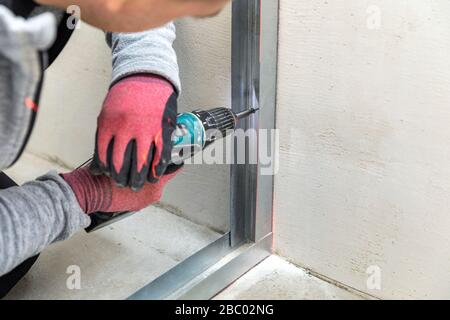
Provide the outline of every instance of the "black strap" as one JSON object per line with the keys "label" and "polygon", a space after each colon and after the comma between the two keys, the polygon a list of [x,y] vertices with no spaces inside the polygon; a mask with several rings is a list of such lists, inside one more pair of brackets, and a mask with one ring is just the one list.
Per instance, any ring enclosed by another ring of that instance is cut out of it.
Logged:
{"label": "black strap", "polygon": [[[50,66],[64,48],[70,38],[72,34],[73,30],[68,28],[66,22],[70,15],[65,13],[58,27],[57,33],[57,37],[53,45],[47,52],[48,54],[47,67]],[[4,5],[17,15],[22,17],[27,18],[35,8],[39,5],[32,0],[0,0],[0,5]]]}
{"label": "black strap", "polygon": [[66,13],[61,20],[61,21],[58,27],[57,34],[58,35],[53,45],[48,51],[48,66],[50,66],[62,51],[69,40],[73,32],[73,29],[69,29],[67,26],[67,20],[69,19],[70,15]]}
{"label": "black strap", "polygon": [[0,5],[4,5],[5,6],[15,13],[15,14],[26,18],[37,5],[34,1],[30,0],[0,0]]}

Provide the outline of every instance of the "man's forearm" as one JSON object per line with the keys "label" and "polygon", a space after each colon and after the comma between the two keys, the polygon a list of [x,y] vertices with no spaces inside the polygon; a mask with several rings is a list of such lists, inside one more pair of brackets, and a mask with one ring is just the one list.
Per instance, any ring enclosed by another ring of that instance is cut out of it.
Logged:
{"label": "man's forearm", "polygon": [[127,0],[34,0],[40,4],[56,6],[64,10],[72,5],[77,5],[81,10],[81,19],[92,25],[107,31],[116,32],[135,32],[142,31],[161,26],[175,19],[185,16],[209,16],[218,12],[229,0]]}
{"label": "man's forearm", "polygon": [[159,0],[136,0],[132,1],[124,0],[94,0],[35,0],[41,4],[55,6],[65,10],[72,5],[78,6],[80,10],[81,19],[92,25],[107,31],[118,32],[137,32],[161,26],[171,20],[175,17],[179,17],[184,6],[183,4],[178,4],[171,0],[165,0],[164,4]]}
{"label": "man's forearm", "polygon": [[75,232],[89,225],[91,219],[81,209],[70,186],[56,173],[52,173],[18,187],[14,187],[0,191],[0,276],[9,272],[16,266],[28,258],[40,252],[51,243],[68,238]]}
{"label": "man's forearm", "polygon": [[107,44],[111,47],[113,60],[112,73],[112,84],[114,84],[123,78],[130,75],[140,73],[146,73],[158,75],[170,81],[178,93],[181,91],[181,86],[176,52],[173,47],[176,36],[175,26],[172,22],[162,27],[139,33],[107,33]]}
{"label": "man's forearm", "polygon": [[70,6],[75,5],[80,8],[80,18],[88,23],[105,30],[112,31],[119,27],[117,19],[113,17],[118,14],[124,1],[122,0],[97,0],[95,1],[89,0],[34,0],[38,3],[44,5],[49,5],[57,7],[63,10],[67,10]]}

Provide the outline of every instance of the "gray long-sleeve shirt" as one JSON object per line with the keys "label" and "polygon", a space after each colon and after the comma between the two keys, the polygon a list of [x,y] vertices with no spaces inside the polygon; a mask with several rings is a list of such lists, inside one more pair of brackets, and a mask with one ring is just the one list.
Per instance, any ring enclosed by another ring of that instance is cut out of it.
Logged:
{"label": "gray long-sleeve shirt", "polygon": [[[89,225],[90,221],[89,217],[83,213],[69,185],[54,171],[21,186],[0,191],[0,276],[7,273],[26,259],[40,252],[47,246],[54,242],[66,239],[79,230]],[[23,99],[32,94],[37,80],[34,72],[38,62],[36,52],[49,47],[54,39],[55,22],[52,16],[44,14],[27,21],[16,17],[4,7],[0,6],[0,171],[8,166],[17,153],[18,149],[16,140],[22,136],[25,129],[21,127],[28,119],[29,115],[23,106]],[[113,83],[128,75],[138,73],[148,73],[157,74],[166,78],[180,91],[180,83],[176,55],[172,45],[175,38],[175,28],[172,23],[160,28],[140,33],[119,33],[107,34],[107,41],[111,47],[113,60]]]}

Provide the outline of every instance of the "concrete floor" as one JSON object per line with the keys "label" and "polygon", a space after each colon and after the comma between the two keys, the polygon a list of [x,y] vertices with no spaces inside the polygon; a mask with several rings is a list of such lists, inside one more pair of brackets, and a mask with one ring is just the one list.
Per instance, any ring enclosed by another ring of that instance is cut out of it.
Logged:
{"label": "concrete floor", "polygon": [[[6,299],[124,299],[183,260],[221,236],[220,234],[156,207],[150,207],[129,218],[91,234],[81,231],[65,242],[54,244],[44,251],[36,264],[29,273],[9,295]],[[33,155],[25,154],[15,166],[6,172],[17,182],[21,183],[34,178],[52,169],[62,173],[68,170]],[[81,275],[81,289],[69,290],[66,282],[71,279],[71,266],[79,267]]]}
{"label": "concrete floor", "polygon": [[322,280],[309,274],[303,270],[275,255],[268,258],[251,270],[214,298],[218,300],[265,300],[269,299],[292,300],[355,300],[362,299],[362,297],[354,293],[338,287]]}

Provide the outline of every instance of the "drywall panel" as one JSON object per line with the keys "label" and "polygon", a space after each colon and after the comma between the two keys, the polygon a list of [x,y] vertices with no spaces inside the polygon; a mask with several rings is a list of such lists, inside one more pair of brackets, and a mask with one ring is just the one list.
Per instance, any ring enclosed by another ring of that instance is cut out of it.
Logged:
{"label": "drywall panel", "polygon": [[275,247],[277,252],[292,261],[332,279],[381,298],[450,298],[450,106],[450,2],[446,0],[425,1],[421,0],[343,0],[325,1],[281,0],[278,107],[277,124],[280,129],[281,145],[280,171],[275,181]]}
{"label": "drywall panel", "polygon": [[[96,120],[109,85],[111,70],[110,50],[105,44],[103,32],[82,24],[81,29],[76,31],[62,54],[46,74],[46,80],[38,120],[27,151],[58,163],[65,167],[74,168],[93,155]],[[176,47],[180,64],[183,92],[180,98],[180,111],[230,105],[230,57],[231,11],[229,7],[216,17],[211,19],[186,19],[178,23],[178,36]],[[163,201],[166,209],[193,221],[223,232],[229,230],[229,168],[225,166],[203,166],[187,166],[166,190]]]}

